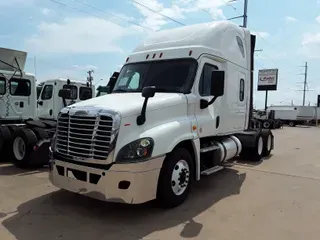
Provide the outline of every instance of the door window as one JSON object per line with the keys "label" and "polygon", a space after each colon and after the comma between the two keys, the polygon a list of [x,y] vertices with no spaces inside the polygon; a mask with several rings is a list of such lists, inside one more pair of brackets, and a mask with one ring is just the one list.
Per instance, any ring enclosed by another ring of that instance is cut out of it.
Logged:
{"label": "door window", "polygon": [[213,65],[205,64],[203,68],[202,73],[200,78],[199,87],[199,94],[202,96],[210,96],[211,82],[211,75],[212,71],[218,70],[218,67]]}
{"label": "door window", "polygon": [[30,96],[31,94],[31,83],[29,80],[23,79],[14,79],[10,81],[10,94],[14,96]]}
{"label": "door window", "polygon": [[45,85],[45,86],[42,92],[41,97],[42,100],[48,100],[52,98],[53,94],[53,85]]}

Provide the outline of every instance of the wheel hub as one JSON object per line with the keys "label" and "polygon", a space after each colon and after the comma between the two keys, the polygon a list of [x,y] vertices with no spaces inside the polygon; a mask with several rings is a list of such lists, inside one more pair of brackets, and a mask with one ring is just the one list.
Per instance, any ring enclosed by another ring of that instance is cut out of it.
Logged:
{"label": "wheel hub", "polygon": [[24,141],[21,137],[17,137],[14,139],[13,146],[13,150],[15,158],[20,161],[21,160],[24,158],[26,151],[26,146]]}
{"label": "wheel hub", "polygon": [[189,167],[188,163],[184,160],[179,160],[181,161],[178,161],[173,170],[172,174],[171,183],[173,192],[177,195],[181,195],[186,190],[189,183]]}

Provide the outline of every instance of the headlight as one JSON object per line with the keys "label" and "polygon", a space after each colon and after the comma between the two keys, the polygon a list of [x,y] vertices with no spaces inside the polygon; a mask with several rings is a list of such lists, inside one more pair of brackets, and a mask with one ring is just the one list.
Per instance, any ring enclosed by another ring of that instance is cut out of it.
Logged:
{"label": "headlight", "polygon": [[152,155],[153,148],[154,146],[154,142],[152,138],[143,138],[132,142],[124,146],[119,152],[117,156],[116,161],[118,163],[122,163],[135,162],[144,160],[148,158]]}

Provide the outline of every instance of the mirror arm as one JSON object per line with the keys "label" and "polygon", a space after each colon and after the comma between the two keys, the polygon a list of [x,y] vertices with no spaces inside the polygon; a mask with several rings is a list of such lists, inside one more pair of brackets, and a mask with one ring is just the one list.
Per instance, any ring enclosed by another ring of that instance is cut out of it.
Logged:
{"label": "mirror arm", "polygon": [[139,126],[144,124],[146,120],[146,111],[148,99],[147,96],[144,100],[143,106],[141,112],[142,113],[138,116],[136,121]]}
{"label": "mirror arm", "polygon": [[204,109],[206,108],[210,105],[214,103],[218,97],[219,96],[214,96],[210,101],[204,100],[206,99],[201,99],[200,102],[200,109]]}

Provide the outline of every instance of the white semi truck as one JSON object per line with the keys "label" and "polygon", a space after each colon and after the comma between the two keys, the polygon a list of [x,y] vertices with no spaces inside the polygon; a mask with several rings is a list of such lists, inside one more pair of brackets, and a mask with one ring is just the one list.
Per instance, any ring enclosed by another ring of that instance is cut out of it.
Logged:
{"label": "white semi truck", "polygon": [[[0,156],[0,160],[7,161],[12,161],[19,167],[26,167],[42,165],[48,162],[49,141],[55,131],[57,117],[61,109],[71,104],[94,97],[94,87],[90,88],[88,83],[64,79],[60,78],[47,80],[36,86],[36,80],[35,76],[24,72],[24,68],[27,56],[26,52],[9,49],[0,48]],[[59,96],[60,89],[70,92],[69,97],[63,98]]]}
{"label": "white semi truck", "polygon": [[224,168],[224,162],[239,155],[247,160],[260,161],[262,157],[268,156],[273,148],[273,136],[270,130],[252,130],[250,126],[253,106],[253,70],[255,38],[248,29],[242,28],[230,22],[218,22],[199,24],[170,30],[160,31],[140,44],[127,59],[112,89],[111,94],[81,102],[62,109],[58,119],[57,130],[50,148],[50,181],[57,187],[105,201],[128,203],[132,204],[141,203],[156,199],[165,207],[174,207],[182,203],[187,198],[192,182],[200,180],[202,175],[209,175]]}

